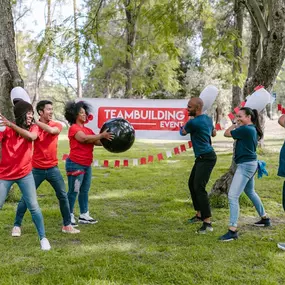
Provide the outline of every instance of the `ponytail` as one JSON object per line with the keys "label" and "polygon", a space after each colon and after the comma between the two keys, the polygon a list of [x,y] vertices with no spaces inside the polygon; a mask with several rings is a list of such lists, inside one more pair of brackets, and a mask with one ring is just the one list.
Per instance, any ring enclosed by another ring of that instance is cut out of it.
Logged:
{"label": "ponytail", "polygon": [[255,125],[258,136],[258,140],[262,139],[263,137],[263,132],[260,124],[258,112],[256,109],[252,109],[247,107],[243,107],[239,110],[243,110],[247,116],[251,115],[251,120],[254,125]]}

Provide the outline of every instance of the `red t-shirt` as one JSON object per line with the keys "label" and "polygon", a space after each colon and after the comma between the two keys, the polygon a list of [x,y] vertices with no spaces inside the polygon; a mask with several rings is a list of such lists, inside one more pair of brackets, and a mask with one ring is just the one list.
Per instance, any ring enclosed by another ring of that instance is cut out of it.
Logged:
{"label": "red t-shirt", "polygon": [[80,131],[84,132],[84,134],[89,135],[95,135],[95,134],[91,129],[84,126],[82,127],[76,124],[73,124],[69,129],[68,135],[70,142],[70,152],[69,157],[73,162],[86,166],[90,166],[93,160],[93,152],[94,144],[87,144],[81,143],[75,139],[75,137],[76,133]]}
{"label": "red t-shirt", "polygon": [[[4,132],[0,132],[0,141],[2,145],[2,159],[0,162],[0,179],[5,180],[14,180],[22,178],[31,172],[32,168],[31,159],[32,161],[32,142],[25,139],[12,129],[7,126]],[[31,132],[35,132],[38,134],[38,125],[32,125],[29,130]]]}
{"label": "red t-shirt", "polygon": [[[34,142],[34,150],[32,160],[32,165],[34,168],[45,169],[51,168],[58,165],[57,151],[58,135],[59,134],[56,135],[50,134],[39,127],[39,132],[38,137]],[[51,127],[57,127],[61,132],[62,128],[62,125],[57,122],[51,121],[47,124]]]}

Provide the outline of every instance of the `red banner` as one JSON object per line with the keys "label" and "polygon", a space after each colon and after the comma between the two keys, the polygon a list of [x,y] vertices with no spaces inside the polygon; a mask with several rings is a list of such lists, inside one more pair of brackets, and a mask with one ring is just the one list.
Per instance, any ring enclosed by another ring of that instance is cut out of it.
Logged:
{"label": "red banner", "polygon": [[133,126],[135,130],[143,130],[178,131],[188,120],[188,113],[186,109],[180,108],[158,108],[136,107],[98,107],[98,128],[101,128],[104,123],[105,122],[110,119],[120,117],[125,119],[129,121]]}

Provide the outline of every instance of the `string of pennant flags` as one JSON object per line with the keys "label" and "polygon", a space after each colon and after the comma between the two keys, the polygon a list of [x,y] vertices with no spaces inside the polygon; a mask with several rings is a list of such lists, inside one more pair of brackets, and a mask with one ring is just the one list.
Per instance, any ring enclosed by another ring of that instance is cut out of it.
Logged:
{"label": "string of pennant flags", "polygon": [[[124,167],[128,167],[132,165],[135,166],[141,165],[145,165],[149,163],[153,163],[156,158],[159,161],[163,160],[166,158],[164,157],[169,158],[173,156],[174,155],[178,155],[183,152],[186,152],[188,147],[188,149],[192,148],[192,142],[190,141],[189,140],[187,144],[182,144],[173,148],[172,150],[167,150],[164,155],[162,152],[155,155],[149,155],[146,157],[137,158],[131,159],[117,159],[113,161],[113,166],[116,168],[117,167],[123,166]],[[96,167],[111,167],[111,163],[112,161],[108,160],[103,160],[103,161],[100,165],[99,160],[94,160],[93,162],[93,166]],[[63,154],[62,159],[64,161],[68,158],[68,154]]]}

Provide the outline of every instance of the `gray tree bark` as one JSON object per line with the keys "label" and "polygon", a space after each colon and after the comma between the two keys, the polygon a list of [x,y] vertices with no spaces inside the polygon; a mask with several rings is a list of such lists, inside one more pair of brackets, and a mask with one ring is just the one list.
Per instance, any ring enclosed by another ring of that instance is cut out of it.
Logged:
{"label": "gray tree bark", "polygon": [[124,0],[124,4],[126,16],[126,48],[125,71],[126,75],[125,92],[125,97],[128,98],[132,95],[132,81],[133,69],[134,51],[137,32],[137,22],[139,15],[142,4],[143,6],[144,0],[139,1],[139,5],[134,1],[128,0]]}
{"label": "gray tree bark", "polygon": [[13,87],[20,86],[24,86],[23,81],[19,73],[16,60],[15,39],[14,26],[11,5],[10,0],[0,0],[0,17],[1,21],[0,28],[0,111],[3,115],[9,119],[13,119],[12,104],[10,98],[10,92]]}

